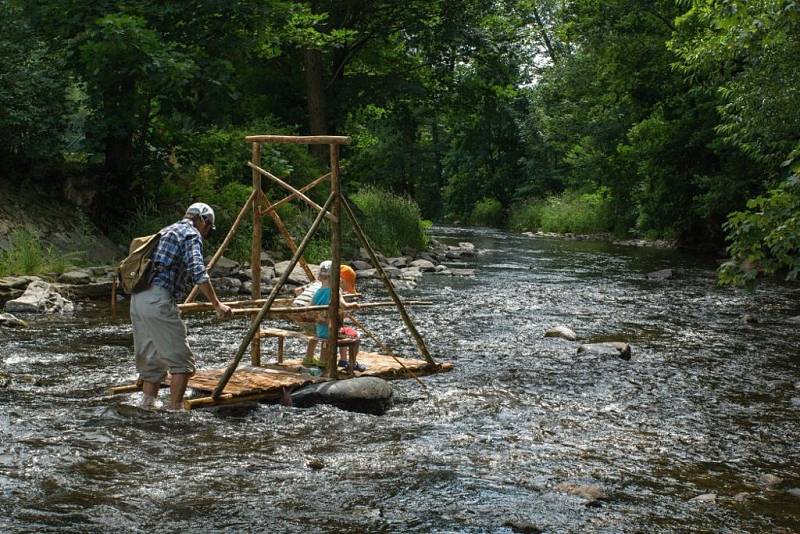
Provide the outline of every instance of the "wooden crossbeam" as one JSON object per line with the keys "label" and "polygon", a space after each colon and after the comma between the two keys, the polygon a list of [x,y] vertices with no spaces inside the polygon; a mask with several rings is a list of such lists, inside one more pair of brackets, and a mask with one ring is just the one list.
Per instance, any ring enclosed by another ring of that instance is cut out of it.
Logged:
{"label": "wooden crossbeam", "polygon": [[[248,162],[247,165],[259,173],[273,181],[282,187],[288,190],[308,204],[313,207],[319,212],[323,211],[322,207],[308,197],[300,191],[271,173],[256,165],[252,162]],[[335,220],[332,214],[326,212],[325,215],[329,220],[333,221]]]}
{"label": "wooden crossbeam", "polygon": [[[282,205],[296,198],[297,198],[297,194],[293,193],[270,205],[266,205],[265,202],[264,213],[268,213],[272,210],[275,210]],[[327,173],[308,184],[299,189],[300,192],[304,192],[311,189],[315,187],[324,181],[330,178],[331,173]]]}
{"label": "wooden crossbeam", "polygon": [[245,137],[245,141],[252,143],[268,143],[291,144],[330,144],[328,145],[350,144],[352,140],[347,136],[297,136],[275,135],[253,135]]}

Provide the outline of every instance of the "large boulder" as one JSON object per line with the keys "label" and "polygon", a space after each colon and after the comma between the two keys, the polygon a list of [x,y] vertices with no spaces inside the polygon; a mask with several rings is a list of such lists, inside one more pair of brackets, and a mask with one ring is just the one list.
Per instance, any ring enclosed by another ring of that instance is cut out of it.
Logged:
{"label": "large boulder", "polygon": [[85,270],[78,269],[74,270],[68,271],[58,276],[58,282],[71,285],[78,284],[89,284],[92,280],[92,274]]}
{"label": "large boulder", "polygon": [[240,266],[238,263],[223,256],[221,256],[208,274],[213,278],[230,276],[238,270]]}
{"label": "large boulder", "polygon": [[625,360],[630,360],[632,352],[631,346],[627,343],[621,342],[604,342],[602,343],[583,344],[578,347],[577,352],[593,355],[606,356],[615,356]]}
{"label": "large boulder", "polygon": [[229,277],[222,277],[220,278],[212,279],[212,283],[216,291],[224,293],[238,293],[238,292],[242,285],[242,281],[237,278]]}
{"label": "large boulder", "polygon": [[0,301],[4,301],[17,298],[23,294],[27,286],[32,282],[37,280],[41,280],[41,278],[34,276],[9,276],[0,278]]}
{"label": "large boulder", "polygon": [[[309,283],[309,280],[304,270],[298,265],[296,265],[289,276],[288,280],[297,285],[303,285]],[[276,263],[274,267],[276,276],[281,277],[286,270],[289,264],[289,260]],[[318,272],[318,266],[310,266],[312,272]]]}
{"label": "large boulder", "polygon": [[351,262],[351,267],[357,271],[361,271],[373,269],[372,265],[370,263],[363,261],[359,260],[355,260]]}
{"label": "large boulder", "polygon": [[349,379],[333,381],[308,385],[291,394],[293,405],[301,407],[311,406],[320,403],[333,405],[345,410],[378,415],[384,414],[392,405],[393,389],[390,383],[378,377],[358,377]]}
{"label": "large boulder", "polygon": [[22,296],[16,299],[6,302],[4,310],[10,313],[71,313],[74,309],[73,303],[65,298],[53,289],[52,285],[46,282],[40,281],[35,281],[30,283]]}
{"label": "large boulder", "polygon": [[81,284],[60,284],[54,285],[54,289],[73,298],[82,299],[103,298],[110,297],[114,280],[108,279]]}
{"label": "large boulder", "polygon": [[431,261],[424,259],[418,259],[413,261],[408,265],[411,267],[415,267],[424,272],[432,272],[436,270],[435,264]]}
{"label": "large boulder", "polygon": [[419,282],[423,276],[421,271],[417,268],[413,267],[410,267],[401,269],[400,279],[405,280],[410,280],[415,282]]}
{"label": "large boulder", "polygon": [[400,256],[398,257],[391,257],[386,259],[386,263],[399,269],[407,267],[409,263],[409,257],[405,256]]}

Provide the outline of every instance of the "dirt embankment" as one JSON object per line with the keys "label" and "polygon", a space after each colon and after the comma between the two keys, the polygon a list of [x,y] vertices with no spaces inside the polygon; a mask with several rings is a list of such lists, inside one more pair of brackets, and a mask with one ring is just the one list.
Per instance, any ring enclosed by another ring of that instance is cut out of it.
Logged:
{"label": "dirt embankment", "polygon": [[16,229],[26,229],[36,233],[45,244],[62,253],[69,253],[82,256],[82,260],[91,264],[105,264],[111,262],[120,256],[121,252],[106,236],[102,235],[78,207],[63,198],[60,191],[51,194],[46,191],[35,189],[24,183],[14,183],[0,178],[0,249],[6,250],[10,244],[10,236]]}

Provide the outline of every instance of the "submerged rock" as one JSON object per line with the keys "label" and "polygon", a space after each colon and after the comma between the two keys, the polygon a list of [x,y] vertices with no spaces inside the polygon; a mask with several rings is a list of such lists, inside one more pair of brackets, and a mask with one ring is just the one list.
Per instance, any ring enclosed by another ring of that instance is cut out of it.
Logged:
{"label": "submerged rock", "polygon": [[28,324],[13,315],[8,313],[2,313],[0,316],[0,326],[15,328],[18,327],[24,327]]}
{"label": "submerged rock", "polygon": [[325,465],[322,460],[315,458],[313,458],[308,461],[306,465],[310,468],[316,470],[324,469]]}
{"label": "submerged rock", "polygon": [[330,404],[349,411],[379,415],[384,414],[392,404],[393,389],[390,383],[378,377],[358,377],[354,378],[308,385],[292,393],[291,398],[294,405],[300,407],[312,406],[316,404]]}
{"label": "submerged rock", "polygon": [[784,481],[782,478],[772,474],[766,473],[768,474],[762,474],[759,478],[759,483],[769,488],[780,484]]}
{"label": "submerged rock", "polygon": [[598,355],[616,356],[625,360],[630,360],[632,353],[631,347],[628,343],[620,342],[605,342],[603,343],[583,344],[578,347],[577,352],[582,353]]}
{"label": "submerged rock", "polygon": [[65,298],[53,289],[50,283],[40,281],[35,281],[30,283],[22,296],[16,299],[8,301],[5,305],[5,311],[13,313],[71,313],[74,309],[73,303]]}
{"label": "submerged rock", "polygon": [[577,337],[576,333],[568,327],[563,325],[559,325],[549,329],[545,332],[544,337],[556,337],[566,339],[570,341],[576,341]]}
{"label": "submerged rock", "polygon": [[11,383],[11,378],[9,374],[0,371],[0,389],[4,389],[8,387]]}
{"label": "submerged rock", "polygon": [[674,276],[672,269],[664,269],[661,270],[650,272],[646,274],[646,277],[651,280],[665,280],[672,279]]}
{"label": "submerged rock", "polygon": [[800,488],[792,488],[788,490],[786,492],[795,497],[800,498]]}
{"label": "submerged rock", "polygon": [[740,492],[733,496],[734,501],[739,502],[744,502],[748,500],[752,497],[752,493],[746,492]]}
{"label": "submerged rock", "polygon": [[505,522],[504,521],[503,526],[511,529],[513,533],[528,534],[539,534],[543,532],[540,528],[528,522],[512,520],[509,520]]}
{"label": "submerged rock", "polygon": [[702,494],[690,499],[690,501],[701,502],[715,502],[717,499],[717,495],[713,493],[708,493],[706,494]]}
{"label": "submerged rock", "polygon": [[567,482],[558,483],[554,488],[554,490],[559,492],[572,494],[583,498],[590,502],[594,502],[602,500],[607,500],[608,496],[604,490],[599,486],[594,484],[585,484],[581,485]]}

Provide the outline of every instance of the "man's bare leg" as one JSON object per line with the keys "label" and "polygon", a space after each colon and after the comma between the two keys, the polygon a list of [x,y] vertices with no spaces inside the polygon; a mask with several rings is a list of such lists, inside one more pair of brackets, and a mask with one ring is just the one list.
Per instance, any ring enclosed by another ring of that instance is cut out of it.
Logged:
{"label": "man's bare leg", "polygon": [[189,373],[172,373],[170,380],[170,410],[183,410],[183,399],[190,375]]}
{"label": "man's bare leg", "polygon": [[142,385],[143,397],[141,402],[140,407],[145,408],[151,408],[158,396],[159,391],[160,387],[160,383],[146,381],[142,380]]}

